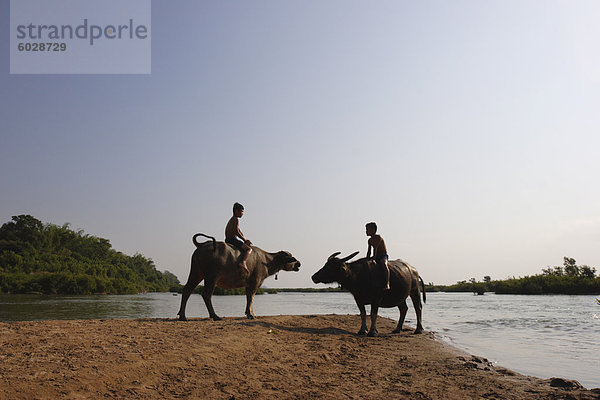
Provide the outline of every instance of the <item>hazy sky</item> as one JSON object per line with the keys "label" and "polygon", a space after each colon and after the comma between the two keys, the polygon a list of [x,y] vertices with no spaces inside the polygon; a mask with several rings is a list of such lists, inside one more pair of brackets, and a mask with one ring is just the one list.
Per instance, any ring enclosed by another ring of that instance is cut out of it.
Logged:
{"label": "hazy sky", "polygon": [[[138,252],[154,260],[159,270],[168,269],[185,282],[193,249],[190,236],[199,231],[221,239],[235,200],[247,207],[240,226],[248,238],[266,251],[290,250],[303,264],[299,273],[281,273],[277,282],[269,277],[265,286],[313,286],[310,277],[334,251],[366,253],[365,222],[376,221],[392,258],[402,258],[418,268],[425,282],[446,283],[489,275],[495,279],[539,273],[545,266],[561,264],[563,255],[575,258],[579,263],[600,267],[600,2],[594,1],[260,1],[188,1],[152,2],[152,75],[10,75],[8,29],[4,29],[0,43],[0,222],[8,222],[12,215],[31,214],[43,221],[71,226],[110,240],[114,248],[129,254]],[[9,0],[0,0],[2,26],[9,24]]]}

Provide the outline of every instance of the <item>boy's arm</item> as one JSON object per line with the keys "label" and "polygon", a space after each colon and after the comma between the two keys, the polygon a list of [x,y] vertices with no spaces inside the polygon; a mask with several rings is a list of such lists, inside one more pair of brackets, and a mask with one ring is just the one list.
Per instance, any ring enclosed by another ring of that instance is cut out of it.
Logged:
{"label": "boy's arm", "polygon": [[372,247],[370,243],[368,243],[368,248],[366,257],[368,258],[372,257],[370,256],[371,252],[371,247]]}
{"label": "boy's arm", "polygon": [[236,237],[239,237],[245,240],[243,235],[239,227],[239,219],[234,217],[231,218],[230,222],[231,226],[232,224],[231,231]]}
{"label": "boy's arm", "polygon": [[239,229],[239,224],[236,224],[237,236],[238,236],[245,241],[246,240],[240,228]]}
{"label": "boy's arm", "polygon": [[240,228],[238,223],[237,229],[237,233],[238,235],[247,245],[251,245],[252,243],[251,241],[245,238]]}

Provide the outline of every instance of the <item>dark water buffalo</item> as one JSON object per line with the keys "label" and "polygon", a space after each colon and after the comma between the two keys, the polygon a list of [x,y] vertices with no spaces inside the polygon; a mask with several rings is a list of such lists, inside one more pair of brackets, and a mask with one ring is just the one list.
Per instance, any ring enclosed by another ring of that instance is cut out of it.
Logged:
{"label": "dark water buffalo", "polygon": [[[253,246],[253,250],[246,262],[249,272],[248,276],[241,276],[239,264],[240,251],[223,242],[217,242],[213,237],[202,234],[195,234],[192,239],[197,248],[192,255],[191,270],[186,284],[183,289],[181,305],[178,314],[180,320],[186,320],[185,310],[190,294],[203,279],[205,283],[202,295],[210,316],[214,320],[222,319],[216,314],[212,305],[211,299],[215,286],[227,289],[245,287],[246,291],[247,303],[245,313],[248,318],[253,319],[255,315],[252,308],[252,302],[256,292],[266,278],[282,270],[289,271],[298,271],[301,263],[286,251],[280,251],[276,253],[268,253],[257,247]],[[195,240],[199,236],[209,237],[211,241],[199,243]]]}
{"label": "dark water buffalo", "polygon": [[422,321],[422,305],[420,299],[419,280],[423,289],[423,302],[427,301],[424,284],[416,269],[401,260],[393,260],[388,262],[390,273],[390,281],[391,291],[382,291],[383,281],[383,273],[373,260],[364,258],[348,263],[358,252],[341,259],[337,258],[339,252],[331,255],[324,266],[311,277],[314,283],[340,283],[344,289],[349,290],[353,295],[361,314],[361,327],[358,334],[362,335],[367,333],[365,304],[371,304],[371,324],[368,335],[373,336],[377,335],[376,320],[379,307],[389,308],[397,306],[401,312],[398,324],[393,333],[401,332],[408,308],[406,302],[407,296],[411,297],[417,317],[417,326],[414,334],[423,332]]}

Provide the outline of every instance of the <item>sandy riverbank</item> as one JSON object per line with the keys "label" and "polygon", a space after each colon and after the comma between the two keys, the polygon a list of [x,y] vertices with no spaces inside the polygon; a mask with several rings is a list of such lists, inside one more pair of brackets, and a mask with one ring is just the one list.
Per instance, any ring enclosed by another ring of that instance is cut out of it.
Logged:
{"label": "sandy riverbank", "polygon": [[91,398],[137,398],[258,399],[316,398],[331,399],[386,399],[391,398],[426,399],[599,399],[600,390],[587,390],[580,387],[561,388],[551,386],[561,382],[524,376],[503,368],[490,365],[486,360],[463,353],[436,340],[433,334],[413,335],[407,330],[397,335],[389,334],[396,322],[381,317],[379,326],[380,336],[375,338],[359,337],[354,334],[360,324],[358,316],[289,316],[261,317],[253,321],[240,318],[228,318],[218,322],[202,319],[181,322],[161,319],[141,320],[86,320],[0,323],[0,399]]}

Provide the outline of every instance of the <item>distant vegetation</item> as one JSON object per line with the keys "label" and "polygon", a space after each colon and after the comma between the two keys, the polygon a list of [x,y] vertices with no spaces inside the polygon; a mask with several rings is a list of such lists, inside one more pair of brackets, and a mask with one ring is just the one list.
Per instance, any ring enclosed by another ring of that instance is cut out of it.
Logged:
{"label": "distant vegetation", "polygon": [[339,285],[338,287],[316,288],[283,288],[273,289],[279,292],[295,292],[304,293],[327,292],[341,292],[345,291]]}
{"label": "distant vegetation", "polygon": [[[213,295],[245,295],[245,287],[230,289],[224,289],[217,286],[214,290]],[[259,288],[256,294],[260,295],[265,293],[272,294],[277,294],[278,289]],[[178,293],[182,293],[183,285],[179,284],[173,286],[168,290],[171,292]],[[202,294],[204,287],[203,285],[198,285],[192,293],[198,294]]]}
{"label": "distant vegetation", "polygon": [[468,281],[461,281],[449,286],[427,284],[427,291],[462,292],[472,292],[480,294],[487,292],[494,292],[498,294],[600,294],[600,277],[596,277],[596,268],[584,265],[578,266],[574,258],[564,257],[562,266],[549,267],[542,269],[542,273],[537,275],[493,281],[487,276],[481,281],[477,281],[473,278]]}
{"label": "distant vegetation", "polygon": [[[175,275],[167,271],[161,272],[157,271],[153,261],[139,254],[129,256],[114,250],[108,240],[70,229],[68,224],[61,226],[46,224],[29,215],[18,215],[0,227],[0,293],[86,294],[101,293],[117,294],[166,291],[181,292],[182,286]],[[481,282],[473,278],[468,281],[460,281],[453,285],[426,285],[426,291],[463,292],[509,294],[600,294],[600,277],[596,277],[596,268],[577,264],[575,259],[564,256],[563,265],[542,269],[542,274],[494,281],[487,275]],[[328,288],[260,288],[258,293],[299,292],[303,293],[324,292],[341,292],[341,287]],[[214,295],[245,294],[245,289],[223,289],[216,287]],[[201,285],[194,292],[201,293]]]}
{"label": "distant vegetation", "polygon": [[[256,294],[274,294],[288,292],[313,293],[318,292],[339,292],[343,291],[340,287],[334,288],[259,288]],[[245,288],[225,289],[216,286],[213,293],[215,295],[245,295]],[[181,293],[184,285],[175,285],[171,287],[170,291],[180,293]],[[201,294],[203,289],[203,285],[199,285],[192,293]]]}
{"label": "distant vegetation", "polygon": [[46,224],[29,215],[18,215],[0,227],[0,293],[82,294],[104,293],[119,294],[146,292],[167,291],[173,286],[179,284],[177,277],[168,271],[162,272],[157,271],[152,260],[138,254],[128,256],[113,249],[109,240],[86,234],[81,230],[73,231],[68,224],[61,226]]}

